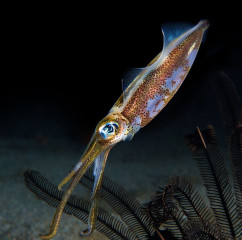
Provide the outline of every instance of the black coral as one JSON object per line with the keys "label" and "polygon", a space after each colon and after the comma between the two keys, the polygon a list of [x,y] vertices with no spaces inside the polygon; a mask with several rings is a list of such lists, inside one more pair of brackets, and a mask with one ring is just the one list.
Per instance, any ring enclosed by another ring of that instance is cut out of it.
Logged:
{"label": "black coral", "polygon": [[231,239],[239,239],[241,231],[241,221],[235,198],[232,187],[229,181],[227,170],[226,170],[223,157],[217,147],[217,141],[214,141],[215,137],[215,133],[213,127],[209,126],[206,132],[206,140],[204,139],[202,134],[199,129],[195,132],[193,136],[187,136],[186,138],[191,149],[194,149],[194,143],[192,139],[196,138],[197,143],[200,139],[201,144],[199,146],[196,151],[192,150],[192,154],[198,165],[199,169],[204,181],[206,188],[211,207],[212,208],[217,222],[220,229],[231,237]]}
{"label": "black coral", "polygon": [[201,132],[198,127],[194,133],[185,137],[185,138],[194,158],[197,163],[206,188],[210,206],[207,205],[203,199],[189,181],[177,178],[173,179],[172,183],[158,191],[155,198],[146,205],[146,209],[156,226],[167,229],[175,239],[241,239],[242,231],[241,209],[242,169],[242,118],[241,103],[233,83],[225,74],[220,72],[214,79],[213,84],[217,97],[222,115],[228,144],[231,155],[231,162],[233,170],[233,176],[234,188],[230,183],[223,157],[218,148],[217,138],[214,130],[211,125],[206,129]]}
{"label": "black coral", "polygon": [[[26,186],[31,191],[40,199],[44,201],[53,207],[57,207],[62,197],[63,193],[59,191],[57,187],[51,183],[39,173],[35,171],[27,170],[24,174]],[[111,239],[130,239],[134,240],[137,239],[134,233],[130,231],[126,225],[122,222],[116,218],[112,216],[109,212],[104,209],[100,208],[99,210],[97,223],[96,227],[98,231],[99,231]],[[87,223],[89,211],[91,206],[90,202],[78,197],[79,196],[71,195],[64,209],[65,214],[73,215],[85,223]]]}
{"label": "black coral", "polygon": [[[187,143],[195,161],[196,161],[205,185],[210,204],[207,203],[192,184],[188,180],[177,177],[172,179],[171,183],[157,191],[155,196],[151,201],[146,204],[141,204],[134,196],[119,185],[108,178],[104,176],[101,191],[101,198],[106,201],[119,216],[121,218],[117,218],[101,207],[99,210],[96,228],[110,239],[143,240],[156,240],[160,239],[164,240],[176,240],[180,239],[187,240],[218,240],[241,239],[242,231],[241,213],[242,187],[242,118],[241,103],[231,80],[224,73],[219,73],[214,82],[215,91],[218,99],[224,122],[228,144],[231,155],[231,162],[233,170],[233,178],[234,186],[230,183],[228,173],[225,167],[224,159],[218,148],[217,138],[214,129],[210,124],[206,130],[200,130],[198,127],[195,132],[185,137]],[[63,195],[57,188],[37,172],[28,170],[24,173],[26,186],[40,199],[46,202],[53,207],[57,207]],[[90,207],[90,202],[83,199],[72,194],[65,208],[64,212],[75,216],[86,224]],[[89,170],[84,176],[80,183],[92,192],[93,180],[92,172]]]}
{"label": "black coral", "polygon": [[[142,214],[142,204],[130,193],[118,184],[112,181],[108,178],[104,176],[101,190],[100,194],[102,199],[106,201],[112,208],[123,220],[129,227],[130,230],[134,232],[138,239],[147,239],[147,236],[152,234],[154,231],[150,222],[149,218],[143,215]],[[92,191],[93,182],[94,180],[93,176],[92,171],[89,170],[81,181],[80,183],[86,187],[91,191]]]}

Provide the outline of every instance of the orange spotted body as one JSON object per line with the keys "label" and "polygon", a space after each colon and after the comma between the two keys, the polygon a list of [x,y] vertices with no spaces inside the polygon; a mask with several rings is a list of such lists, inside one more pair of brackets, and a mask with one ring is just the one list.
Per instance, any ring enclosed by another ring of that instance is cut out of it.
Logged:
{"label": "orange spotted body", "polygon": [[[150,122],[167,104],[172,98],[181,85],[189,71],[194,61],[201,43],[204,32],[208,26],[208,21],[201,21],[195,27],[180,31],[176,29],[169,28],[168,31],[163,31],[164,38],[163,51],[145,68],[141,70],[127,87],[121,96],[108,113],[97,125],[93,135],[86,149],[81,158],[69,175],[62,180],[58,187],[59,189],[70,180],[70,183],[64,193],[61,201],[57,209],[48,233],[40,236],[43,239],[51,239],[56,235],[62,213],[69,198],[72,192],[89,167],[94,163],[94,185],[92,195],[92,202],[88,220],[88,228],[80,234],[87,236],[91,234],[95,228],[97,218],[99,195],[105,166],[108,155],[112,147],[120,141],[132,139],[133,135]],[[144,237],[138,233],[136,238],[140,239]]]}
{"label": "orange spotted body", "polygon": [[[204,27],[201,27],[189,35],[178,45],[163,59],[159,62],[153,68],[148,65],[150,71],[147,73],[143,73],[143,79],[127,101],[122,106],[123,97],[122,95],[116,104],[119,105],[120,113],[132,123],[136,121],[137,117],[139,118],[140,127],[143,127],[151,121],[167,104],[172,98],[181,85],[189,71],[193,63],[196,54],[200,46],[202,39]],[[177,75],[178,68],[180,72]],[[137,80],[142,77],[142,72],[141,75]],[[192,57],[190,55],[194,53]],[[144,71],[148,71],[145,68]]]}

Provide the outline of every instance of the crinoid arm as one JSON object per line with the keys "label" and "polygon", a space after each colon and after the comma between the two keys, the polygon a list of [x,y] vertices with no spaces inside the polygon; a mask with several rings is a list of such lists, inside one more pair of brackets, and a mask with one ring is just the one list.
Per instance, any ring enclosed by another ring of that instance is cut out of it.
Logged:
{"label": "crinoid arm", "polygon": [[240,214],[242,217],[242,103],[238,93],[237,92],[235,85],[231,79],[225,73],[220,71],[216,75],[211,78],[211,82],[218,102],[219,107],[222,117],[228,144],[231,156],[231,160],[233,173],[233,177],[234,187],[235,193],[240,210]]}
{"label": "crinoid arm", "polygon": [[230,183],[227,170],[226,171],[224,160],[218,148],[217,139],[213,127],[210,125],[207,130],[202,131],[198,127],[194,134],[188,135],[186,138],[188,145],[192,152],[194,160],[196,161],[205,185],[206,187],[208,197],[219,227],[220,227],[221,231],[228,235],[230,239],[240,239],[241,233],[241,218],[238,209],[235,197],[233,193],[232,187]]}
{"label": "crinoid arm", "polygon": [[[57,187],[51,183],[37,171],[27,170],[24,174],[25,183],[27,187],[37,198],[42,200],[54,208],[58,207],[63,196],[63,191],[59,191]],[[126,239],[133,240],[137,240],[136,235],[129,228],[126,224],[119,219],[110,214],[108,211],[102,208],[99,208],[98,214],[97,218],[96,229],[112,240],[121,240]],[[87,224],[89,216],[89,212],[92,203],[77,196],[72,194],[68,200],[63,210],[66,214],[75,216],[76,217],[83,222]]]}

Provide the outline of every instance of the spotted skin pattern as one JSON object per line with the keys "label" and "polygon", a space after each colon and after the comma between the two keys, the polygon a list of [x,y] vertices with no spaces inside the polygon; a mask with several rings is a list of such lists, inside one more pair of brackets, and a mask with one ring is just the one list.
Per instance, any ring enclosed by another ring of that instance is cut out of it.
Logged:
{"label": "spotted skin pattern", "polygon": [[[146,75],[141,83],[126,103],[125,106],[122,106],[121,114],[127,118],[131,123],[134,122],[138,115],[141,119],[141,127],[143,127],[149,123],[167,104],[172,98],[179,88],[184,80],[190,69],[196,56],[198,50],[201,43],[204,27],[201,27],[192,33],[170,52],[168,56],[158,66],[153,69]],[[117,104],[121,102],[123,98],[121,95],[121,99],[117,103]]]}
{"label": "spotted skin pattern", "polygon": [[[108,155],[112,147],[117,143],[123,140],[130,140],[140,129],[146,125],[164,108],[174,95],[181,85],[189,71],[193,63],[201,43],[203,34],[208,25],[208,21],[202,21],[193,28],[178,36],[172,42],[168,41],[168,43],[163,50],[131,83],[126,89],[107,115],[98,123],[93,135],[83,155],[72,171],[61,182],[58,187],[59,191],[64,184],[70,181],[69,185],[65,191],[54,216],[48,233],[40,235],[41,239],[52,239],[56,234],[64,208],[72,192],[89,167],[94,163],[94,186],[91,199],[92,203],[88,219],[88,228],[80,233],[85,236],[92,234],[95,227],[97,218],[99,195],[105,166]],[[143,238],[142,234],[137,233],[137,239]]]}

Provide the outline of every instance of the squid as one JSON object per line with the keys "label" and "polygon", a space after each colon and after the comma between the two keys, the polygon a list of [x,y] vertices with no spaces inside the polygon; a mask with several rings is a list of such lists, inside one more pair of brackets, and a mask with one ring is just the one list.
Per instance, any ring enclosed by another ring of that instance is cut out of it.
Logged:
{"label": "squid", "polygon": [[138,69],[134,69],[130,77],[123,81],[123,93],[108,113],[97,125],[93,135],[87,147],[80,160],[75,166],[73,170],[59,184],[58,189],[61,190],[62,186],[71,181],[63,196],[54,216],[48,233],[40,236],[41,239],[52,239],[56,234],[64,208],[73,190],[90,166],[94,163],[94,168],[93,172],[94,178],[94,184],[91,199],[91,207],[88,219],[88,225],[87,229],[81,232],[81,235],[90,235],[95,228],[97,218],[99,195],[105,166],[108,155],[113,146],[122,140],[127,141],[131,140],[136,133],[150,122],[169,102],[180,87],[188,73],[195,59],[203,38],[204,33],[209,25],[208,20],[204,20],[192,27],[185,25],[164,25],[162,29],[163,37],[163,50],[144,68]]}

